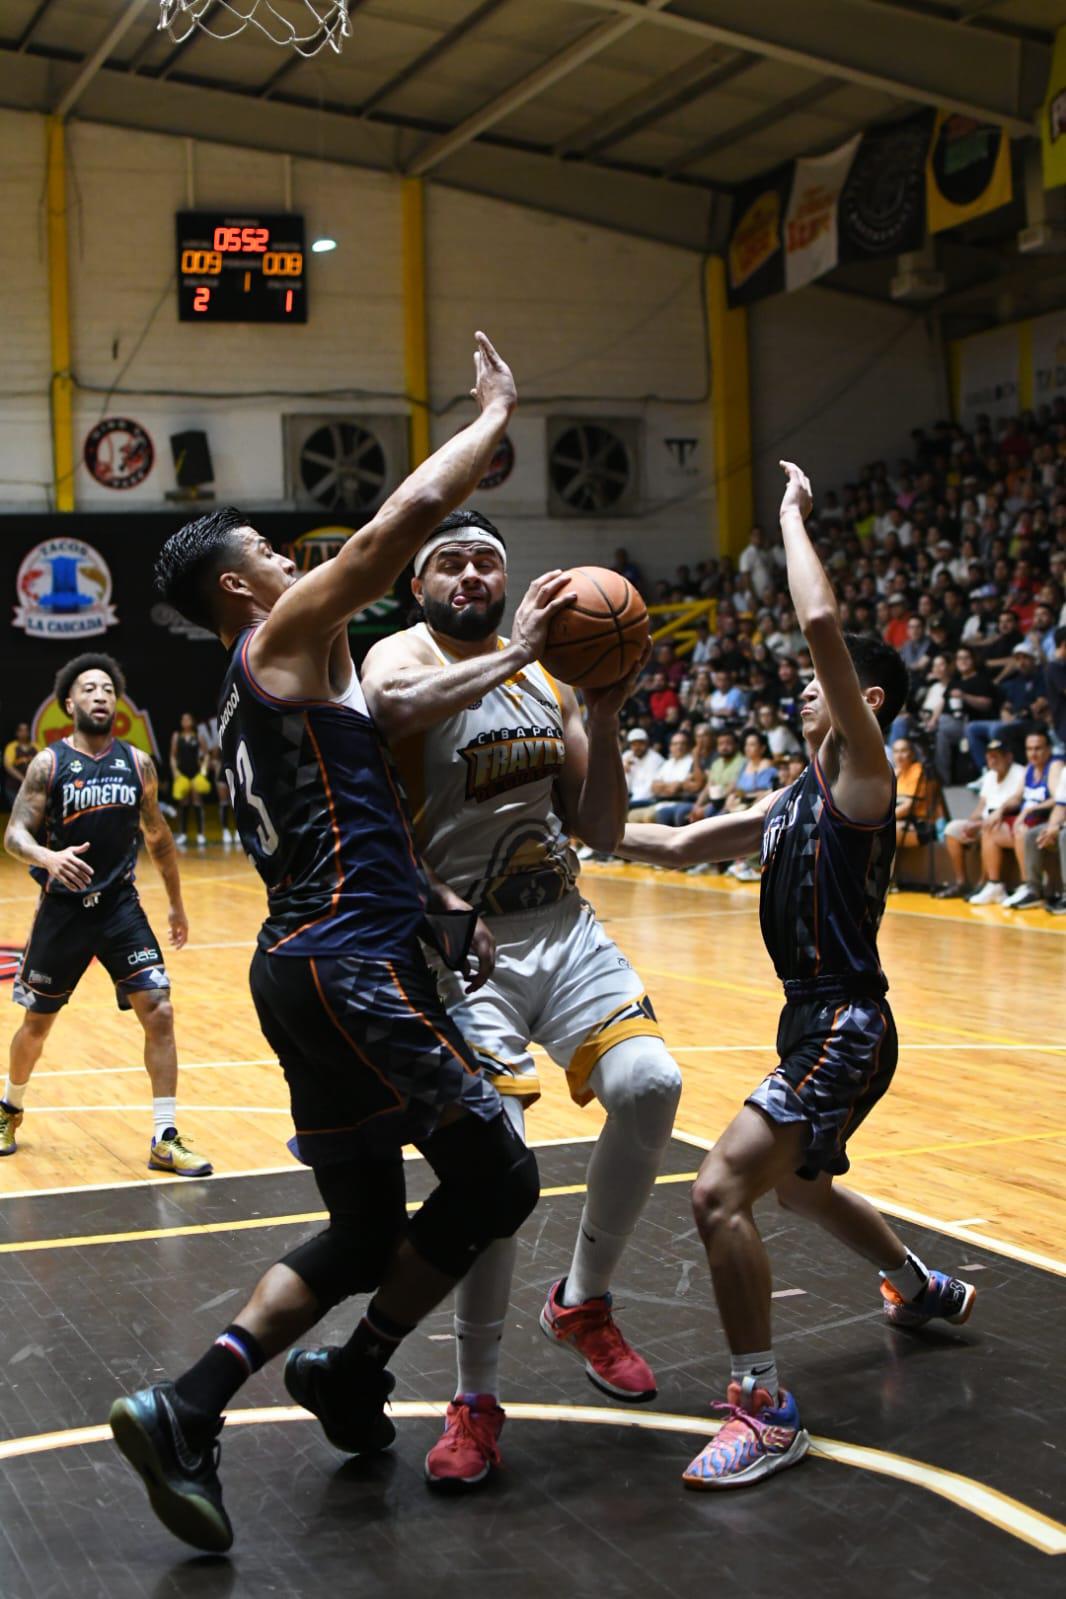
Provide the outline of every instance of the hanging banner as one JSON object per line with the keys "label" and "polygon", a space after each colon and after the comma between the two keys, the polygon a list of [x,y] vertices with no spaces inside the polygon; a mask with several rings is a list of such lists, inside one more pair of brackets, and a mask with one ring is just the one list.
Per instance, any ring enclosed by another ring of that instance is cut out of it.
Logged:
{"label": "hanging banner", "polygon": [[1050,189],[1066,183],[1066,24],[1060,27],[1056,36],[1046,97],[1041,111],[1041,128],[1044,188]]}
{"label": "hanging banner", "polygon": [[1047,404],[1057,398],[1066,396],[1066,311],[1059,311],[1033,319],[1031,325],[1033,384],[1033,401],[1036,406]]}
{"label": "hanging banner", "polygon": [[872,128],[862,136],[840,198],[837,224],[839,261],[846,262],[896,255],[921,248],[925,233],[925,166],[933,125],[933,113],[922,112],[897,122]]}
{"label": "hanging banner", "polygon": [[784,222],[794,170],[790,164],[744,187],[734,196],[732,229],[727,254],[728,297],[731,306],[746,305],[784,289]]}
{"label": "hanging banner", "polygon": [[926,169],[927,214],[930,234],[940,232],[991,212],[1008,203],[1012,197],[1010,142],[1004,129],[957,113],[938,112]]}
{"label": "hanging banner", "polygon": [[796,290],[834,268],[838,261],[838,202],[862,137],[857,135],[840,148],[822,157],[796,161],[785,225],[785,286],[788,291]]}

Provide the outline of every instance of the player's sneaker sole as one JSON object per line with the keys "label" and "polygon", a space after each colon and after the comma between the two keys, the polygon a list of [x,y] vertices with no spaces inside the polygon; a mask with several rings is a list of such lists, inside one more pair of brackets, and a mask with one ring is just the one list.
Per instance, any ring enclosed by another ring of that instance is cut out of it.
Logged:
{"label": "player's sneaker sole", "polygon": [[134,1399],[124,1398],[113,1403],[109,1416],[109,1424],[118,1448],[145,1484],[151,1507],[160,1521],[174,1536],[196,1548],[210,1553],[223,1553],[233,1545],[233,1530],[226,1515],[208,1498],[188,1489],[181,1491],[171,1483],[156,1444],[144,1423]]}
{"label": "player's sneaker sole", "polygon": [[577,1361],[581,1364],[589,1381],[600,1391],[608,1396],[626,1403],[637,1404],[646,1403],[657,1397],[657,1388],[635,1391],[613,1385],[599,1374],[577,1346],[568,1339],[560,1338],[555,1332],[545,1306],[539,1316],[540,1329],[553,1346]]}
{"label": "player's sneaker sole", "polygon": [[317,1418],[327,1439],[338,1451],[357,1456],[371,1455],[383,1452],[391,1447],[396,1435],[394,1423],[384,1412],[384,1406],[396,1384],[392,1372],[368,1365],[368,1376],[376,1390],[365,1395],[360,1415],[357,1406],[340,1406],[323,1391],[322,1384],[336,1351],[330,1348],[310,1349],[297,1347],[290,1350],[284,1366],[283,1379],[286,1389],[295,1402]]}
{"label": "player's sneaker sole", "polygon": [[807,1455],[810,1448],[810,1437],[805,1429],[800,1429],[789,1448],[781,1453],[763,1455],[742,1471],[720,1476],[706,1477],[686,1471],[681,1480],[687,1488],[697,1491],[717,1491],[731,1488],[744,1487],[798,1463]]}

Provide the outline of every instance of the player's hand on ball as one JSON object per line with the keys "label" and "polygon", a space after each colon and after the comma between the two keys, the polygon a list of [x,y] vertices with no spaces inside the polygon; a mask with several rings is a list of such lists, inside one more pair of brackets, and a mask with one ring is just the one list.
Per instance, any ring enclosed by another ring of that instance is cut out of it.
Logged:
{"label": "player's hand on ball", "polygon": [[575,601],[577,595],[568,587],[569,575],[556,569],[533,580],[515,613],[511,631],[511,642],[520,644],[530,660],[538,659],[546,648],[551,620],[558,612]]}
{"label": "player's hand on ball", "polygon": [[492,403],[503,404],[510,413],[517,403],[517,392],[515,382],[509,366],[500,356],[484,333],[478,331],[475,335],[477,347],[474,354],[475,374],[475,383],[471,393],[482,412]]}
{"label": "player's hand on ball", "polygon": [[804,520],[809,516],[813,505],[813,500],[810,482],[806,474],[796,464],[782,460],[778,463],[786,473],[787,483],[781,506],[781,515],[787,510],[796,509]]}
{"label": "player's hand on ball", "polygon": [[472,964],[473,970],[468,970],[468,978],[465,985],[465,993],[471,994],[484,985],[492,975],[496,960],[496,942],[492,933],[482,919],[477,918],[468,957],[468,969]]}
{"label": "player's hand on ball", "polygon": [[91,866],[81,858],[91,846],[86,842],[57,852],[51,852],[50,858],[46,863],[46,869],[50,877],[72,891],[79,892],[89,887],[94,874]]}
{"label": "player's hand on ball", "polygon": [[169,914],[169,941],[172,948],[181,949],[187,943],[189,928],[188,920],[184,909],[171,907]]}
{"label": "player's hand on ball", "polygon": [[646,642],[641,655],[627,676],[615,683],[602,688],[581,688],[590,718],[605,719],[617,718],[625,704],[634,692],[637,680],[650,659],[652,647],[650,637]]}

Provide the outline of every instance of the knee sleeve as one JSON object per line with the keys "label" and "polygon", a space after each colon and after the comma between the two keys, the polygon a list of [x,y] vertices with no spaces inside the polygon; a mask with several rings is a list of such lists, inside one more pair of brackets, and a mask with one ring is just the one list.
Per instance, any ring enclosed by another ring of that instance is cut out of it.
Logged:
{"label": "knee sleeve", "polygon": [[604,1055],[590,1075],[589,1085],[611,1118],[636,1146],[649,1151],[663,1148],[670,1136],[681,1090],[680,1070],[661,1040],[651,1036],[637,1036],[618,1043]]}
{"label": "knee sleeve", "polygon": [[492,1240],[512,1236],[532,1211],[539,1197],[539,1174],[535,1157],[524,1144],[505,1113],[487,1123],[467,1115],[431,1136],[421,1148],[439,1177],[439,1184],[409,1223],[409,1239],[424,1259],[446,1275],[460,1279]]}
{"label": "knee sleeve", "polygon": [[302,1278],[324,1311],[357,1293],[374,1291],[381,1282],[398,1245],[406,1233],[405,1188],[400,1151],[396,1151],[396,1161],[384,1166],[343,1163],[315,1169],[316,1181],[331,1217],[328,1227],[287,1254],[281,1262]]}

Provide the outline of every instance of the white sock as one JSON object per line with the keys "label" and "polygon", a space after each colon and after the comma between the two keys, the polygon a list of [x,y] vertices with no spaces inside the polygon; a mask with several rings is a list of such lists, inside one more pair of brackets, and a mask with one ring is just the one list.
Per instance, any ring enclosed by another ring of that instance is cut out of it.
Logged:
{"label": "white sock", "polygon": [[771,1396],[772,1403],[776,1405],[779,1388],[779,1381],[775,1356],[772,1350],[744,1354],[731,1354],[731,1381],[742,1384],[749,1375],[755,1377],[755,1386],[766,1390]]}
{"label": "white sock", "polygon": [[888,1282],[904,1300],[912,1300],[924,1289],[929,1277],[929,1270],[914,1254],[908,1251],[905,1261],[900,1267],[880,1273],[882,1279]]}
{"label": "white sock", "polygon": [[509,1301],[517,1244],[514,1237],[495,1241],[478,1259],[457,1288],[454,1322],[457,1363],[457,1392],[463,1396],[488,1395],[499,1398],[499,1363],[502,1338]]}
{"label": "white sock", "polygon": [[592,1151],[587,1176],[587,1195],[573,1257],[562,1292],[562,1302],[568,1308],[607,1293],[617,1264],[650,1196],[671,1132],[680,1086],[680,1073],[661,1040],[640,1036],[619,1043],[605,1054],[590,1076],[589,1084],[609,1116]]}
{"label": "white sock", "polygon": [[22,1110],[28,1083],[16,1084],[7,1078],[4,1084],[3,1090],[0,1094],[0,1099],[16,1110]]}
{"label": "white sock", "polygon": [[153,1098],[153,1135],[155,1140],[161,1139],[168,1130],[176,1128],[176,1096],[158,1096]]}

